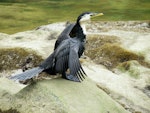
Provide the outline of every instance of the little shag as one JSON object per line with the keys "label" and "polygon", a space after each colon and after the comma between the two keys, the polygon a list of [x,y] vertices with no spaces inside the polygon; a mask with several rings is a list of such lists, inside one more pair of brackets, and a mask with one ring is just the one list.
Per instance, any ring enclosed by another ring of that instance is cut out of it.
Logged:
{"label": "little shag", "polygon": [[[54,50],[52,54],[37,67],[30,69],[20,74],[10,77],[10,79],[21,81],[26,81],[24,80],[30,79],[36,76],[38,76],[39,73],[43,72],[47,72],[51,74],[55,74],[57,73],[62,74],[62,78],[73,81],[78,82],[82,81],[85,77],[86,74],[83,69],[80,63],[79,59],[83,53],[85,49],[86,33],[86,31],[84,23],[88,20],[90,20],[90,18],[103,15],[103,13],[96,13],[90,12],[86,12],[79,15],[75,24],[71,24],[64,29],[64,30],[59,36],[55,44]],[[68,70],[69,70],[69,74],[65,72]],[[70,36],[71,33],[73,37]]]}

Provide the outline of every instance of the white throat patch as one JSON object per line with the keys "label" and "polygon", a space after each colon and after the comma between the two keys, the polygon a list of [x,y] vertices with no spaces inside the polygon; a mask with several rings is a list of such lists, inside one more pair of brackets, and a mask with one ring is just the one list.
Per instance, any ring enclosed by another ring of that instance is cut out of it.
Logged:
{"label": "white throat patch", "polygon": [[87,14],[83,16],[82,17],[80,21],[80,22],[89,20],[90,19],[90,15],[88,14]]}
{"label": "white throat patch", "polygon": [[83,31],[83,33],[85,36],[87,32],[86,31],[86,25],[85,24],[81,22],[80,24]]}

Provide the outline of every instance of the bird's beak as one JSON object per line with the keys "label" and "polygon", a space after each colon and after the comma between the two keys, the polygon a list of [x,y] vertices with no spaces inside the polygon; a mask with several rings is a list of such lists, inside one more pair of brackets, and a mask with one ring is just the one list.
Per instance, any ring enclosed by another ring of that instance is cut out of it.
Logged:
{"label": "bird's beak", "polygon": [[103,13],[94,13],[92,16],[92,18],[104,15]]}

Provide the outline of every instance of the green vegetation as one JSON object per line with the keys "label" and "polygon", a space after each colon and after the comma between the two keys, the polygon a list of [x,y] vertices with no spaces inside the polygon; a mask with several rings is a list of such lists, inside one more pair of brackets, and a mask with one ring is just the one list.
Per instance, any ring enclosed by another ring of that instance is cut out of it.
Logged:
{"label": "green vegetation", "polygon": [[26,50],[22,48],[0,48],[0,57],[1,55],[0,59],[1,63],[0,61],[0,72],[4,70],[8,70],[22,68],[25,64],[29,58],[30,58],[30,59],[32,62],[32,66],[38,66],[41,61],[43,60],[41,56],[39,56],[33,51]]}
{"label": "green vegetation", "polygon": [[149,10],[150,5],[150,1],[148,0],[100,0],[102,1],[96,0],[66,0],[15,0],[0,0],[0,32],[9,33],[13,33],[26,30],[33,29],[41,25],[55,22],[66,21],[75,21],[76,17],[82,12],[88,11],[103,12],[105,15],[102,17],[98,17],[94,20],[118,21],[116,20],[149,20],[150,16],[150,8]]}

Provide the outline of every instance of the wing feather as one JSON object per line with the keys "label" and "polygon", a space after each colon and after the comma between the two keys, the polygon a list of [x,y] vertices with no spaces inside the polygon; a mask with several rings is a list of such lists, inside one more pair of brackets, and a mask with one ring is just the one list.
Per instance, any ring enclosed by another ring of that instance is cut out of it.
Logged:
{"label": "wing feather", "polygon": [[67,26],[58,37],[58,38],[55,44],[54,51],[61,43],[61,42],[65,40],[70,38],[69,34],[71,33],[73,28],[75,24],[71,24]]}
{"label": "wing feather", "polygon": [[79,55],[78,51],[79,53],[80,42],[78,40],[68,39],[69,40],[64,40],[64,44],[63,42],[56,50],[55,53],[54,57],[55,56],[56,65],[55,68],[56,72],[61,73],[67,72],[66,71],[69,67],[70,73],[70,75],[72,75],[78,79],[80,81],[81,81],[85,78],[84,75],[86,75],[80,63],[79,59]]}
{"label": "wing feather", "polygon": [[77,77],[79,80],[83,80],[84,77],[85,79],[84,75],[86,75],[80,63],[78,53],[78,49],[76,45],[74,48],[73,46],[70,50],[69,59],[69,64],[70,74]]}
{"label": "wing feather", "polygon": [[81,72],[85,75],[87,76],[85,72],[82,67],[81,65],[80,69],[81,67]]}
{"label": "wing feather", "polygon": [[[69,54],[70,46],[68,46],[68,42],[67,41],[66,45],[62,46],[59,51],[57,50],[56,49],[57,53],[55,60],[56,62],[56,67],[55,68],[57,72],[62,73],[66,71],[68,67],[68,58]],[[56,48],[59,49],[59,48],[60,47]]]}
{"label": "wing feather", "polygon": [[78,80],[82,80],[82,78],[83,74],[80,74],[79,70],[80,71],[79,63],[77,62],[75,62],[74,65],[75,68],[76,66],[76,70],[74,70],[75,77],[76,76],[80,79]]}

